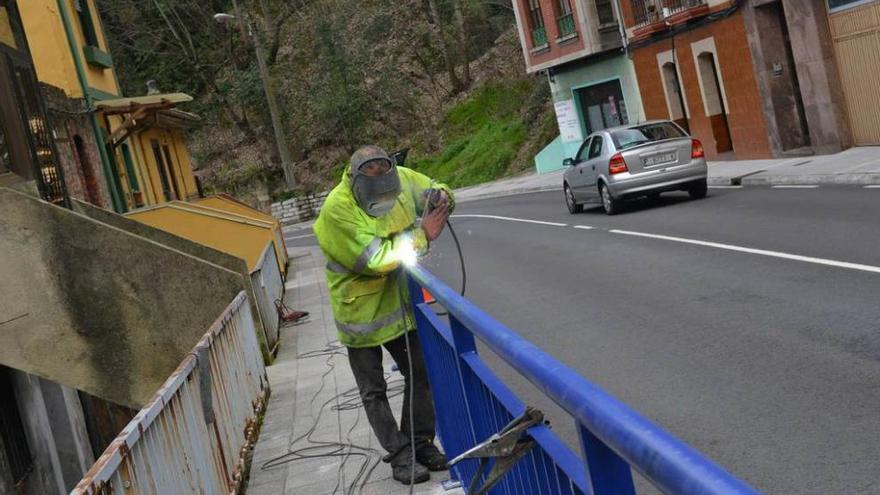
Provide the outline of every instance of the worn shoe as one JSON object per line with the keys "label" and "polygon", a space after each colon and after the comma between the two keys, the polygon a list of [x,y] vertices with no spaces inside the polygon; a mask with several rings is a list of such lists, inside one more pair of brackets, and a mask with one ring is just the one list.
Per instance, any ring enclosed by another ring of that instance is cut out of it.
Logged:
{"label": "worn shoe", "polygon": [[414,471],[413,468],[412,459],[392,466],[392,478],[398,481],[405,485],[411,485],[425,482],[430,479],[429,469],[417,462],[416,461]]}
{"label": "worn shoe", "polygon": [[445,471],[449,469],[446,457],[434,444],[428,444],[418,449],[416,453],[416,458],[418,462],[426,467],[431,471]]}

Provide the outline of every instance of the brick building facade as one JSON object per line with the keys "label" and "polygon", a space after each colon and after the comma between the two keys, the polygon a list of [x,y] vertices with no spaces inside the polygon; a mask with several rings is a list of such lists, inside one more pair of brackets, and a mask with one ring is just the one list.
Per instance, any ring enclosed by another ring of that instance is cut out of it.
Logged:
{"label": "brick building facade", "polygon": [[40,84],[55,137],[58,163],[62,166],[69,197],[87,202],[99,207],[109,209],[112,205],[101,165],[101,159],[84,99],[68,98],[63,90],[44,84]]}
{"label": "brick building facade", "polygon": [[708,159],[748,159],[838,152],[852,145],[828,21],[826,0],[619,0],[629,43],[629,54],[634,64],[647,119],[673,119],[703,141]]}

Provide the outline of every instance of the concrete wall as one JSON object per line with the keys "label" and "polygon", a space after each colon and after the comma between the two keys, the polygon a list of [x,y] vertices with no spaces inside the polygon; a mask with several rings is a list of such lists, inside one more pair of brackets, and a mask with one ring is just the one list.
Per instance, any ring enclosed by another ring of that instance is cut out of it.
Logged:
{"label": "concrete wall", "polygon": [[0,326],[0,363],[135,409],[148,400],[242,287],[239,274],[91,219],[7,189],[0,189],[0,279],[0,316],[17,319]]}
{"label": "concrete wall", "polygon": [[240,275],[242,286],[245,291],[254,316],[254,324],[258,331],[258,337],[266,362],[270,362],[270,354],[266,336],[269,332],[264,326],[264,321],[272,321],[275,315],[274,311],[267,313],[258,305],[248,266],[243,259],[151,226],[93,206],[83,202],[74,200],[73,204],[74,210],[97,221],[125,231],[135,235],[158,243],[173,249],[224,268]]}

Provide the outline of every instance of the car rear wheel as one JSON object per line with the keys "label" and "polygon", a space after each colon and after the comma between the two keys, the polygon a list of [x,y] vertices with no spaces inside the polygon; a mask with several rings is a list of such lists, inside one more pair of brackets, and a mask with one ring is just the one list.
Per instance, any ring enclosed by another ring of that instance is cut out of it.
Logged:
{"label": "car rear wheel", "polygon": [[575,198],[571,189],[568,184],[564,184],[564,193],[565,197],[566,205],[570,214],[575,214],[583,212],[583,205],[578,203]]}
{"label": "car rear wheel", "polygon": [[691,198],[696,199],[701,199],[707,197],[708,188],[706,179],[702,179],[693,183],[689,188],[688,192]]}
{"label": "car rear wheel", "polygon": [[599,191],[605,213],[608,215],[614,215],[620,211],[620,205],[621,201],[613,197],[605,184],[600,183],[599,187]]}

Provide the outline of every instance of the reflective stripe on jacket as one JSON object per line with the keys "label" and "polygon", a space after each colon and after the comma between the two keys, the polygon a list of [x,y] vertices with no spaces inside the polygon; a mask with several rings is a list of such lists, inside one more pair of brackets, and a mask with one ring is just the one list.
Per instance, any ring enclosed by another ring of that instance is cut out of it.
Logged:
{"label": "reflective stripe on jacket", "polygon": [[[428,242],[423,229],[413,226],[424,205],[423,191],[432,188],[443,189],[449,195],[451,207],[454,203],[451,190],[446,185],[433,182],[424,175],[403,167],[398,167],[401,183],[401,192],[393,209],[386,215],[376,218],[369,216],[358,206],[351,190],[348,172],[327,197],[313,228],[319,244],[327,260],[326,274],[330,300],[334,315],[340,343],[350,347],[370,347],[380,345],[401,336],[404,331],[416,327],[409,306],[405,303],[405,312],[401,314],[401,276],[399,253],[402,245],[409,242],[419,253],[427,251]],[[408,291],[404,285],[402,293],[408,303]]]}

